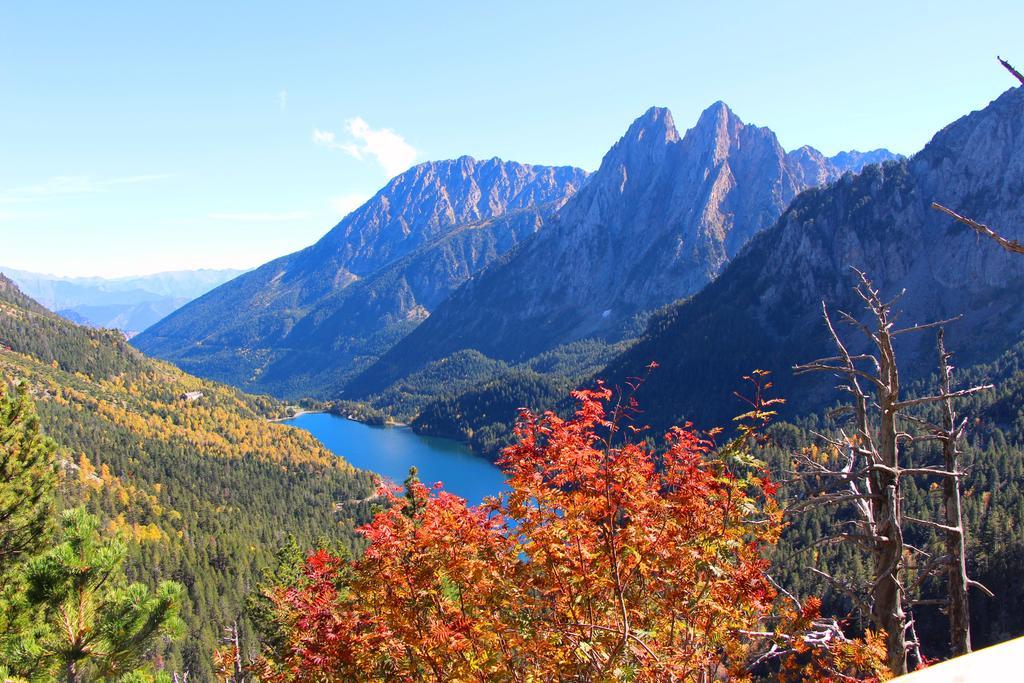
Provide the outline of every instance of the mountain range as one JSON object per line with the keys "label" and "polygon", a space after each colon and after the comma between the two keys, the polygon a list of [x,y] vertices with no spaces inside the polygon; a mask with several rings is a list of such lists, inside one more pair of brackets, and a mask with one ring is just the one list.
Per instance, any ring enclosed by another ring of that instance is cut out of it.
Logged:
{"label": "mountain range", "polygon": [[[915,156],[866,167],[860,174],[847,174],[828,186],[808,190],[794,199],[775,224],[754,236],[706,287],[651,314],[639,339],[614,352],[606,362],[577,374],[532,372],[534,360],[494,370],[463,390],[437,391],[416,404],[414,427],[423,432],[467,440],[478,450],[492,453],[508,440],[516,410],[523,405],[538,410],[565,406],[566,389],[600,379],[621,388],[648,374],[645,368],[654,361],[660,366],[649,375],[635,396],[645,411],[640,419],[658,429],[688,421],[707,426],[725,424],[748,407],[732,393],[747,389],[741,378],[756,369],[770,370],[775,394],[787,399],[781,413],[790,419],[816,412],[837,400],[832,377],[794,377],[792,365],[835,353],[822,319],[822,302],[832,310],[860,314],[864,309],[853,288],[857,280],[853,268],[865,271],[886,298],[899,297],[896,304],[903,326],[963,316],[948,326],[947,342],[958,366],[989,362],[1021,339],[1024,315],[1018,296],[1024,283],[1024,261],[930,207],[933,200],[955,208],[1017,240],[1024,238],[1024,211],[1019,198],[1024,181],[1024,93],[1019,87],[943,129]],[[897,347],[904,382],[922,382],[935,368],[935,338],[930,334],[899,336]],[[852,352],[866,351],[866,342],[855,329],[841,329]],[[372,398],[383,405],[396,404],[391,388]]]}
{"label": "mountain range", "polygon": [[207,269],[164,272],[151,275],[114,278],[84,277],[62,277],[31,272],[0,266],[0,271],[17,284],[20,289],[47,308],[77,323],[99,328],[118,329],[133,336],[195,298],[241,274],[244,270],[226,269]]}
{"label": "mountain range", "polygon": [[453,160],[421,164],[394,178],[372,198],[347,216],[313,246],[271,262],[219,288],[173,314],[133,341],[140,349],[198,373],[240,385],[287,396],[330,395],[355,371],[369,364],[423,319],[459,285],[524,239],[534,234],[586,182],[586,172],[572,167],[533,166],[493,159],[482,161],[463,157]]}
{"label": "mountain range", "polygon": [[[808,146],[786,153],[770,130],[745,124],[721,101],[706,109],[693,129],[680,136],[667,109],[653,108],[637,119],[590,177],[583,171],[468,158],[422,164],[397,177],[311,247],[266,264],[187,305],[133,340],[140,349],[204,376],[283,396],[367,397],[462,350],[478,351],[500,363],[518,361],[580,339],[599,338],[608,344],[638,335],[648,311],[694,293],[711,280],[752,235],[771,224],[801,190],[831,181],[875,158],[894,158],[888,151],[846,153],[829,158]],[[594,358],[604,362],[615,347],[609,345]]]}
{"label": "mountain range", "polygon": [[695,293],[712,280],[753,235],[772,224],[800,191],[834,180],[847,171],[859,171],[858,155],[845,155],[847,166],[840,166],[808,146],[787,154],[770,129],[743,123],[723,102],[717,102],[703,112],[693,127],[680,136],[668,109],[653,107],[636,120],[605,156],[598,170],[542,233],[462,287],[422,324],[344,389],[349,396],[362,397],[381,391],[397,379],[462,349],[475,349],[498,360],[521,361],[565,343],[593,336],[617,342],[630,334],[627,324],[636,316]]}

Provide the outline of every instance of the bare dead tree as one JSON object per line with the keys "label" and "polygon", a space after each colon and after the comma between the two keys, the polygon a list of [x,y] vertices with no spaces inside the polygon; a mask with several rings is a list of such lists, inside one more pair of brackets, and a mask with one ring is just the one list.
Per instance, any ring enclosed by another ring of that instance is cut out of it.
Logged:
{"label": "bare dead tree", "polygon": [[1024,75],[1023,75],[1011,65],[1008,61],[1004,60],[999,56],[997,56],[997,59],[1002,66],[1022,84],[1024,84]]}
{"label": "bare dead tree", "polygon": [[942,417],[941,429],[936,431],[942,444],[944,467],[952,475],[943,477],[943,507],[945,515],[945,534],[946,552],[948,556],[947,573],[948,614],[950,631],[950,642],[954,656],[971,652],[970,622],[968,600],[968,592],[971,585],[979,586],[988,592],[981,584],[971,581],[967,575],[965,549],[965,536],[961,505],[961,480],[963,473],[961,466],[959,444],[967,425],[967,419],[959,420],[951,396],[952,390],[952,368],[950,361],[952,354],[946,351],[943,328],[939,328],[937,338],[937,349],[939,362]]}
{"label": "bare dead tree", "polygon": [[931,208],[935,209],[968,226],[980,234],[991,239],[1004,249],[1012,253],[1024,254],[1024,244],[1004,237],[986,225],[973,220],[954,211],[936,202],[932,202]]}
{"label": "bare dead tree", "polygon": [[[851,430],[840,429],[837,437],[817,434],[829,447],[834,457],[821,458],[804,452],[795,457],[796,473],[810,489],[810,495],[790,508],[793,513],[830,505],[852,505],[858,516],[838,534],[823,541],[853,543],[872,554],[873,575],[869,586],[857,586],[815,570],[835,587],[852,596],[869,614],[874,628],[885,631],[888,666],[894,675],[901,675],[922,659],[911,613],[913,604],[907,579],[910,560],[932,571],[946,563],[947,558],[933,558],[924,550],[908,545],[903,538],[907,523],[920,523],[947,531],[947,542],[958,542],[950,529],[957,528],[962,562],[963,523],[950,524],[952,517],[959,519],[959,472],[956,445],[964,429],[929,425],[910,413],[912,409],[931,404],[947,406],[954,421],[953,400],[990,388],[986,385],[955,391],[951,386],[948,356],[940,340],[941,386],[938,395],[903,399],[894,346],[895,336],[941,327],[947,320],[895,329],[894,300],[884,302],[866,274],[855,270],[859,280],[855,290],[870,315],[871,326],[840,310],[841,319],[865,335],[871,352],[853,355],[834,327],[828,308],[822,303],[824,321],[839,354],[794,367],[795,373],[829,372],[844,380],[839,389],[852,395],[852,422]],[[955,500],[946,511],[946,524],[912,518],[902,510],[901,481],[908,476],[933,476],[954,482],[949,494]],[[945,439],[953,460],[942,467],[915,467],[903,461],[902,444]],[[965,572],[956,574],[965,581],[958,589],[958,615],[966,615],[966,590],[969,584]],[[927,427],[914,433],[911,425]]]}
{"label": "bare dead tree", "polygon": [[[932,397],[940,407],[941,423],[934,424],[916,416],[911,419],[941,443],[943,456],[942,489],[942,503],[944,523],[907,517],[910,522],[935,528],[943,533],[945,554],[931,566],[945,565],[947,598],[936,602],[945,608],[949,622],[949,635],[952,654],[957,656],[971,652],[970,619],[968,596],[970,587],[978,588],[992,598],[992,593],[984,586],[968,577],[966,565],[966,537],[962,513],[961,481],[964,476],[959,445],[968,424],[967,418],[960,418],[955,410],[951,360],[952,354],[945,348],[944,329],[940,327],[937,334],[937,348],[939,376],[939,396]],[[976,388],[980,390],[989,389],[991,384]],[[930,573],[926,570],[922,574],[922,579]]]}
{"label": "bare dead tree", "polygon": [[[979,234],[991,239],[1004,249],[1012,253],[1024,254],[1024,245],[1017,241],[1006,238],[988,226],[956,212],[937,202],[933,202],[930,207],[939,211],[974,230]],[[1024,76],[1008,62],[997,56],[999,63],[1022,84],[1024,84]]]}
{"label": "bare dead tree", "polygon": [[242,660],[237,620],[224,629],[225,634],[222,640],[228,647],[220,662],[216,662],[221,670],[219,674],[225,683],[245,683],[245,670]]}

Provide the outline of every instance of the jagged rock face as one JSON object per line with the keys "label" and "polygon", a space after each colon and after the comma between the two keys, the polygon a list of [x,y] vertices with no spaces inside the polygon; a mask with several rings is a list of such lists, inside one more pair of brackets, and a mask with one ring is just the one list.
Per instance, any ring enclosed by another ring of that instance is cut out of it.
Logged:
{"label": "jagged rock face", "polygon": [[884,148],[880,148],[867,152],[862,152],[855,150],[841,152],[828,158],[828,162],[840,173],[851,172],[858,173],[866,166],[903,158],[902,155],[897,155]]}
{"label": "jagged rock face", "polygon": [[[283,394],[314,394],[344,375],[346,368],[355,361],[368,362],[420,320],[465,279],[534,232],[585,182],[586,173],[577,168],[533,166],[492,159],[483,162],[465,156],[456,160],[424,163],[398,176],[311,247],[268,263],[218,288],[174,313],[132,341],[141,349],[199,374],[240,385]],[[315,387],[307,383],[322,373]]]}
{"label": "jagged rock face", "polygon": [[[596,330],[610,322],[693,293],[713,278],[732,255],[755,233],[773,222],[803,186],[786,165],[786,156],[771,130],[743,124],[723,103],[717,103],[703,113],[696,125],[680,138],[668,110],[653,108],[637,120],[605,157],[591,184],[565,207],[549,234],[530,245],[528,251],[501,274],[510,281],[532,282],[523,306],[544,306],[564,288],[572,291],[580,335]],[[542,264],[537,273],[551,274],[540,281],[512,271],[518,266],[526,272]]]}
{"label": "jagged rock face", "polygon": [[421,164],[394,178],[372,199],[349,215],[311,248],[312,252],[361,277],[442,236],[453,226],[470,224],[501,216],[507,212],[565,200],[579,188],[585,176],[578,168],[533,166],[494,159],[479,161],[467,156],[453,160]]}
{"label": "jagged rock face", "polygon": [[831,157],[825,157],[821,152],[810,146],[804,146],[786,154],[787,166],[801,184],[806,187],[816,187],[830,184],[846,173],[860,173],[865,166],[905,158],[886,149],[877,149],[869,152],[845,151]]}
{"label": "jagged rock face", "polygon": [[710,282],[753,235],[772,224],[800,190],[838,178],[843,172],[817,151],[807,147],[787,155],[770,129],[745,124],[720,101],[703,112],[695,126],[680,137],[668,109],[652,108],[636,120],[605,156],[600,167],[545,231],[470,281],[351,388],[353,395],[375,391],[423,364],[465,348],[475,348],[492,357],[516,361],[564,342],[593,335],[613,335],[629,317],[693,294]]}
{"label": "jagged rock face", "polygon": [[[773,227],[757,235],[714,282],[697,295],[653,320],[644,339],[601,373],[612,383],[634,374],[653,359],[662,364],[641,391],[641,401],[650,412],[644,418],[660,426],[682,419],[695,419],[704,425],[722,423],[743,406],[727,399],[740,377],[757,367],[775,372],[774,382],[794,413],[836,398],[830,381],[792,379],[791,366],[831,352],[821,318],[821,303],[859,314],[862,305],[851,291],[854,267],[866,271],[887,298],[907,289],[899,304],[902,325],[963,315],[963,319],[949,326],[948,345],[957,352],[958,364],[988,360],[1016,341],[1024,324],[1020,295],[1024,282],[1024,258],[1011,254],[929,207],[935,200],[999,229],[1009,237],[1024,240],[1024,89],[1013,89],[979,112],[971,113],[938,133],[922,151],[910,159],[866,168],[860,176],[846,175],[829,187],[802,194]],[[902,337],[898,348],[907,380],[934,369],[934,335]],[[855,352],[862,344],[852,330],[848,336]]]}
{"label": "jagged rock face", "polygon": [[842,174],[822,153],[810,146],[804,146],[786,154],[787,165],[800,183],[808,187],[813,187],[823,185],[833,181]]}

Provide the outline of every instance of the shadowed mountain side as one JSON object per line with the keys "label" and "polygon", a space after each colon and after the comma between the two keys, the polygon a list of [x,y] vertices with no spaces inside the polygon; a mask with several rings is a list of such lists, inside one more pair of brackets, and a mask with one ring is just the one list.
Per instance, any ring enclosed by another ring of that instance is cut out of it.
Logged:
{"label": "shadowed mountain side", "polygon": [[[828,188],[803,193],[772,228],[758,235],[715,281],[697,295],[653,319],[643,339],[598,375],[615,384],[642,373],[645,365],[655,359],[661,366],[641,389],[639,400],[649,411],[642,419],[659,427],[688,418],[700,424],[719,424],[743,409],[740,401],[721,399],[731,387],[741,388],[740,377],[758,367],[773,371],[778,394],[789,398],[787,413],[802,413],[834,399],[833,380],[792,377],[791,366],[833,352],[820,316],[822,299],[832,308],[859,314],[862,306],[851,289],[855,281],[850,266],[865,270],[887,298],[907,289],[898,306],[903,326],[964,314],[962,320],[949,326],[947,343],[960,365],[991,359],[1015,341],[1024,322],[1020,296],[1024,282],[1024,259],[1006,252],[961,225],[929,208],[932,200],[957,208],[1019,240],[1024,236],[1024,91],[1014,88],[982,110],[964,117],[936,134],[930,143],[910,160],[869,167],[860,176],[847,176]],[[934,336],[927,333],[900,337],[901,366],[910,379],[935,368]],[[855,330],[841,326],[855,353],[862,345]]]}

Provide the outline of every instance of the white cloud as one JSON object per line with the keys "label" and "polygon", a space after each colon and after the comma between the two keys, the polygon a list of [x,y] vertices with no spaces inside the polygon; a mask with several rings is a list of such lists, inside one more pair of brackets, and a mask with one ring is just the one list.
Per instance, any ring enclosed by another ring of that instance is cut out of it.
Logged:
{"label": "white cloud", "polygon": [[331,132],[318,129],[314,129],[313,136],[313,141],[331,149],[342,149],[344,146],[337,143],[335,134]]}
{"label": "white cloud", "polygon": [[416,159],[417,150],[395,131],[386,128],[374,129],[359,116],[346,122],[346,128],[351,140],[346,142],[339,142],[333,132],[315,129],[313,133],[313,141],[330,149],[341,150],[359,160],[373,159],[391,176],[397,175],[410,167]]}
{"label": "white cloud", "polygon": [[349,213],[363,204],[369,199],[369,196],[364,194],[357,194],[353,193],[340,196],[329,200],[330,205],[333,211],[341,217],[348,215]]}
{"label": "white cloud", "polygon": [[278,92],[277,98],[280,110],[283,111],[287,109],[288,103],[288,94],[287,90],[282,90]]}
{"label": "white cloud", "polygon": [[306,220],[314,215],[308,211],[288,211],[286,212],[215,212],[207,214],[209,219],[222,221],[239,222],[259,223],[290,222]]}
{"label": "white cloud", "polygon": [[169,178],[171,174],[151,174],[103,179],[96,179],[89,175],[71,176],[55,176],[36,184],[0,190],[0,204],[8,204],[35,201],[54,196],[63,196],[102,192],[117,186],[139,184]]}

